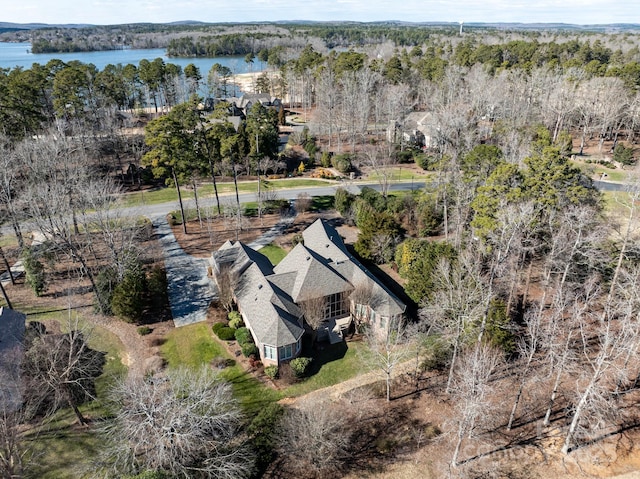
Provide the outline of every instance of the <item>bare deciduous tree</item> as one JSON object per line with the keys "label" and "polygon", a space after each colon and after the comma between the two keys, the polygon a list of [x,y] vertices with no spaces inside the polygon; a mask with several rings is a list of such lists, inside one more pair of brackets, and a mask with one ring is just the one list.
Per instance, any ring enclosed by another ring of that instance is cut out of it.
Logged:
{"label": "bare deciduous tree", "polygon": [[517,372],[519,385],[516,393],[506,429],[509,430],[512,428],[525,386],[529,379],[529,372],[532,366],[540,345],[541,335],[541,308],[536,308],[529,311],[525,317],[526,333],[519,343],[519,352],[523,361]]}
{"label": "bare deciduous tree", "polygon": [[174,477],[237,479],[249,477],[253,471],[254,460],[239,431],[242,420],[242,415],[232,395],[231,386],[220,380],[207,366],[199,370],[178,369],[169,371],[166,378],[130,378],[117,384],[112,392],[116,410],[114,420],[104,427],[108,441],[104,460],[107,468],[120,475],[140,472],[146,470],[167,472]]}
{"label": "bare deciduous tree", "polygon": [[[26,419],[21,404],[21,392],[19,366],[22,356],[21,347],[17,336],[15,343],[3,336],[3,340],[0,344],[0,477],[8,479],[18,479],[22,477],[25,470],[32,461],[25,460],[26,456],[32,452],[29,446],[29,442],[25,441],[26,429],[23,425]],[[14,333],[4,324],[3,329],[3,335]],[[22,323],[25,318],[21,318]]]}
{"label": "bare deciduous tree", "polygon": [[437,266],[434,278],[434,283],[436,290],[433,300],[420,310],[420,316],[431,325],[435,333],[440,333],[445,341],[451,345],[452,354],[446,390],[450,392],[459,354],[468,338],[478,335],[476,331],[481,324],[486,313],[489,299],[487,288],[481,274],[480,266],[472,253],[465,250],[456,261],[442,259]]}
{"label": "bare deciduous tree", "polygon": [[381,194],[385,197],[387,197],[393,176],[393,167],[396,165],[397,161],[396,157],[378,145],[374,145],[366,149],[364,153],[364,165],[368,167],[374,172],[377,177],[377,180],[381,188]]}
{"label": "bare deciduous tree", "polygon": [[92,349],[86,344],[91,331],[80,326],[78,320],[70,317],[64,327],[67,332],[60,334],[51,334],[32,328],[27,336],[27,346],[22,364],[25,398],[28,410],[33,414],[49,414],[63,407],[71,407],[81,425],[85,425],[87,421],[79,408],[82,403],[95,398],[95,379],[100,376],[105,362],[104,353]]}
{"label": "bare deciduous tree", "polygon": [[468,350],[462,355],[456,368],[452,390],[456,412],[456,444],[450,465],[455,468],[459,464],[458,459],[463,440],[467,436],[472,437],[481,424],[481,418],[490,416],[490,388],[489,383],[492,376],[501,361],[501,353],[485,344],[477,343],[474,347]]}
{"label": "bare deciduous tree", "polygon": [[214,273],[216,283],[218,291],[218,300],[221,306],[229,313],[233,308],[234,302],[234,292],[238,281],[237,274],[232,270],[232,265],[224,263],[220,266],[220,270]]}
{"label": "bare deciduous tree", "polygon": [[320,477],[335,477],[343,462],[349,457],[348,450],[350,443],[349,423],[342,407],[327,401],[313,400],[307,399],[286,411],[281,424],[280,441],[279,447],[282,455],[291,457],[289,468],[305,477],[312,475]]}
{"label": "bare deciduous tree", "polygon": [[312,200],[308,193],[299,193],[296,199],[295,206],[298,213],[304,213],[310,210],[312,202]]}
{"label": "bare deciduous tree", "polygon": [[23,477],[25,466],[31,462],[26,460],[26,457],[30,452],[24,439],[23,415],[18,411],[8,409],[2,402],[2,398],[0,398],[0,439],[0,477],[10,479],[17,479]]}
{"label": "bare deciduous tree", "polygon": [[321,326],[325,318],[327,304],[326,297],[319,297],[302,301],[299,305],[304,315],[304,320],[312,330],[312,345],[315,344],[319,327]]}
{"label": "bare deciduous tree", "polygon": [[379,371],[384,378],[386,386],[386,397],[387,401],[391,401],[391,385],[394,373],[398,365],[412,356],[411,344],[407,334],[405,322],[403,318],[389,318],[388,323],[379,326],[369,325],[366,335],[368,350],[364,353],[368,358],[370,364],[377,371]]}

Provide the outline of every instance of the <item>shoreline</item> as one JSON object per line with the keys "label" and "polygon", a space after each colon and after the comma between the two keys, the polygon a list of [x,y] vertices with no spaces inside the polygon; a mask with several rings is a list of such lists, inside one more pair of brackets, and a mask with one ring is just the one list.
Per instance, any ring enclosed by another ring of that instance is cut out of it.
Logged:
{"label": "shoreline", "polygon": [[261,75],[266,74],[270,80],[272,80],[281,74],[277,71],[262,70],[264,71],[260,71],[241,73],[232,75],[231,80],[233,84],[237,85],[240,90],[244,93],[250,94],[255,93],[255,85],[257,80]]}

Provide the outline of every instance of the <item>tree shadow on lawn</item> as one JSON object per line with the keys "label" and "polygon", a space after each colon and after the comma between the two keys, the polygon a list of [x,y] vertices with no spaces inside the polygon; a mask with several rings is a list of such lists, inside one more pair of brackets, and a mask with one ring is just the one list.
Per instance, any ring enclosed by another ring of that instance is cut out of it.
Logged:
{"label": "tree shadow on lawn", "polygon": [[315,348],[311,348],[310,339],[304,343],[302,356],[311,357],[313,360],[308,371],[308,376],[312,377],[318,373],[325,364],[342,359],[343,359],[346,354],[348,349],[347,344],[343,341],[336,344],[330,344],[327,342],[316,343]]}
{"label": "tree shadow on lawn", "polygon": [[220,374],[233,386],[234,395],[239,398],[243,409],[251,416],[256,414],[270,403],[278,401],[281,397],[278,392],[270,388],[266,387],[249,371],[245,371],[238,365],[225,370]]}

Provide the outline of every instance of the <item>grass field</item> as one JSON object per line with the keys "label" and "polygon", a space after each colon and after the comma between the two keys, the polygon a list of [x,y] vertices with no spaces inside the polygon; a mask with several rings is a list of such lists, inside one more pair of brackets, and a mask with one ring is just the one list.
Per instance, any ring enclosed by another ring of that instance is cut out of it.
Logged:
{"label": "grass field", "polygon": [[311,376],[299,383],[293,385],[284,390],[284,396],[294,397],[306,394],[315,390],[334,385],[356,376],[366,369],[360,350],[365,347],[362,343],[351,342],[348,346],[344,343],[341,343],[327,347],[323,350],[316,353],[311,368]]}
{"label": "grass field", "polygon": [[[407,168],[397,167],[385,169],[386,174],[391,181],[405,181],[414,179],[417,181],[424,181],[426,174],[417,174],[415,170]],[[377,180],[382,177],[382,173],[379,174],[375,172],[372,172],[367,179],[372,180]]]}
{"label": "grass field", "polygon": [[[177,194],[174,187],[163,187],[152,190],[141,192],[127,193],[121,197],[124,206],[133,206],[157,204],[174,201],[177,201]],[[325,180],[292,178],[294,179],[267,180],[262,183],[275,190],[292,188],[296,188],[320,186],[326,186],[332,184]],[[238,182],[238,191],[241,193],[248,193],[257,192],[257,181],[250,181],[248,182]],[[235,192],[234,184],[231,182],[218,183],[217,187],[219,195],[229,195]],[[199,198],[212,197],[214,192],[212,184],[204,184],[198,188],[198,194]],[[183,200],[194,198],[193,189],[183,186],[181,189]]]}
{"label": "grass field", "polygon": [[[169,334],[166,342],[161,349],[162,354],[170,367],[198,367],[203,364],[209,364],[213,358],[218,357],[233,359],[228,353],[225,347],[215,339],[209,325],[205,323],[199,323],[172,330]],[[243,370],[241,366],[236,364],[221,371],[220,376],[231,383],[235,394],[245,411],[250,415],[256,414],[260,409],[270,402],[276,401],[281,398],[277,391],[267,388],[251,375]]]}
{"label": "grass field", "polygon": [[[235,393],[243,408],[249,415],[253,415],[268,404],[284,397],[296,397],[321,388],[333,385],[356,376],[365,368],[359,350],[366,346],[359,343],[350,343],[348,348],[344,342],[317,352],[311,367],[311,376],[281,391],[277,391],[264,385],[238,365],[221,370],[221,376],[232,384]],[[214,338],[209,326],[205,322],[172,330],[161,350],[170,367],[188,366],[193,367],[209,363],[215,357],[233,359],[222,344]]]}
{"label": "grass field", "polygon": [[15,235],[11,234],[2,234],[0,237],[0,248],[5,248],[17,246],[18,243],[16,238]]}
{"label": "grass field", "polygon": [[273,266],[277,265],[286,255],[288,253],[284,249],[272,243],[265,246],[260,249],[259,252],[265,255],[269,259]]}

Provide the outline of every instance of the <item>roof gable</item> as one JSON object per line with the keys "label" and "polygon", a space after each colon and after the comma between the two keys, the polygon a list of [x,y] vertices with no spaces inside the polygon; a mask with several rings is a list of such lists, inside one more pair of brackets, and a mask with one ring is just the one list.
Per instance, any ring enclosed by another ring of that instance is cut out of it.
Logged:
{"label": "roof gable", "polygon": [[295,281],[286,284],[290,289],[286,290],[295,302],[332,295],[353,289],[351,284],[331,267],[331,263],[300,243],[273,269],[277,277],[278,273],[286,274],[289,282],[292,273],[295,273]]}

